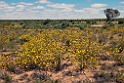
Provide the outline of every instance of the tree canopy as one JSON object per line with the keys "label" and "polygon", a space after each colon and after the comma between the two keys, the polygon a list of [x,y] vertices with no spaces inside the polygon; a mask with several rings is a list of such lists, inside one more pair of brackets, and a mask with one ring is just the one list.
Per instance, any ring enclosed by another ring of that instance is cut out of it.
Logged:
{"label": "tree canopy", "polygon": [[115,18],[119,16],[120,16],[120,12],[116,9],[111,9],[107,8],[109,9],[104,10],[104,12],[107,18],[107,21],[109,21],[113,18]]}

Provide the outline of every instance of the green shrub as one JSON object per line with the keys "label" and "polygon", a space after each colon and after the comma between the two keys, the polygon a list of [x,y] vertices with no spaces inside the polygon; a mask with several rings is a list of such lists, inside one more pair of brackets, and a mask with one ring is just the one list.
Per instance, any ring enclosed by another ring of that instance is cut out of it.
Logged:
{"label": "green shrub", "polygon": [[119,20],[118,23],[119,24],[124,24],[124,21],[123,20]]}
{"label": "green shrub", "polygon": [[78,29],[79,27],[81,31],[82,30],[87,26],[85,25],[82,24],[78,25]]}
{"label": "green shrub", "polygon": [[61,29],[62,28],[61,24],[56,24],[55,23],[54,28],[58,29]]}

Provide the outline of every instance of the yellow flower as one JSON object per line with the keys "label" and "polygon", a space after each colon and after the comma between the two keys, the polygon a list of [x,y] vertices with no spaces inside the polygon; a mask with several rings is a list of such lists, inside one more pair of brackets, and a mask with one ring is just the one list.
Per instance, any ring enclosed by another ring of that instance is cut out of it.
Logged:
{"label": "yellow flower", "polygon": [[73,74],[71,77],[74,78]]}
{"label": "yellow flower", "polygon": [[109,56],[110,56],[110,53],[108,52],[105,53]]}

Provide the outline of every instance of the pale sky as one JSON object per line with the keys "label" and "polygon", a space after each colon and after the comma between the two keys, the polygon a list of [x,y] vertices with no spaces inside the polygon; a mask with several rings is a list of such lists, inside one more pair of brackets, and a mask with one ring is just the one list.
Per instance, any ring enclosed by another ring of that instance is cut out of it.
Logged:
{"label": "pale sky", "polygon": [[124,16],[124,0],[60,0],[62,1],[58,0],[0,0],[0,19],[87,19],[102,18],[106,18],[104,12],[102,11],[108,8],[111,8],[119,10],[121,14],[120,15],[119,17],[123,18]]}

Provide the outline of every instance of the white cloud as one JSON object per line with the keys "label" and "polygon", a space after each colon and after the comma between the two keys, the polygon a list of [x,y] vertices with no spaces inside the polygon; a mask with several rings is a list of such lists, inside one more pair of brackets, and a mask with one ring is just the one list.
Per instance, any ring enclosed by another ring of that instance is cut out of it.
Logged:
{"label": "white cloud", "polygon": [[25,8],[25,6],[23,5],[18,5],[15,7],[21,8]]}
{"label": "white cloud", "polygon": [[47,6],[54,8],[59,8],[70,9],[74,7],[76,5],[72,4],[67,4],[63,3],[61,4],[58,3],[54,4],[48,4]]}
{"label": "white cloud", "polygon": [[28,6],[21,5],[17,5],[16,8],[19,9],[24,9]]}
{"label": "white cloud", "polygon": [[124,4],[124,1],[123,1],[121,2],[120,3],[120,4]]}
{"label": "white cloud", "polygon": [[37,6],[33,7],[33,9],[43,9],[45,7],[41,6]]}
{"label": "white cloud", "polygon": [[[19,12],[12,12],[11,14],[5,13],[7,14],[3,17],[6,19],[31,19],[35,18],[35,13],[33,12],[21,12],[17,11]],[[13,16],[14,16],[14,17],[13,18]]]}
{"label": "white cloud", "polygon": [[52,3],[47,0],[38,0],[40,1],[33,2],[36,3],[47,4],[48,4]]}
{"label": "white cloud", "polygon": [[106,4],[94,3],[96,4],[91,4],[91,7],[95,8],[99,8],[107,6],[107,4]]}
{"label": "white cloud", "polygon": [[27,7],[29,6],[21,5],[16,5],[16,10],[14,11],[23,12],[26,8]]}
{"label": "white cloud", "polygon": [[23,12],[25,13],[29,12],[28,13],[32,12],[30,13],[35,13],[39,11],[35,9],[27,9]]}
{"label": "white cloud", "polygon": [[22,2],[17,3],[20,5],[24,5],[31,6],[34,4],[32,3],[30,3]]}
{"label": "white cloud", "polygon": [[90,8],[84,8],[84,9],[85,12],[89,12],[91,14],[98,14],[99,12],[99,10],[98,9]]}
{"label": "white cloud", "polygon": [[16,8],[13,6],[11,6],[6,3],[7,2],[0,1],[0,9],[3,13],[7,12],[11,12]]}
{"label": "white cloud", "polygon": [[67,12],[65,13],[72,12],[73,12],[74,9],[68,8],[66,9],[58,10],[62,13],[64,13]]}
{"label": "white cloud", "polygon": [[82,9],[76,10],[78,9],[74,9],[74,13],[75,12],[81,13],[85,11]]}
{"label": "white cloud", "polygon": [[58,10],[54,9],[50,10],[52,9],[45,9],[44,12],[49,14],[54,13],[58,13]]}
{"label": "white cloud", "polygon": [[6,2],[2,1],[0,1],[0,8],[4,8],[9,6]]}

